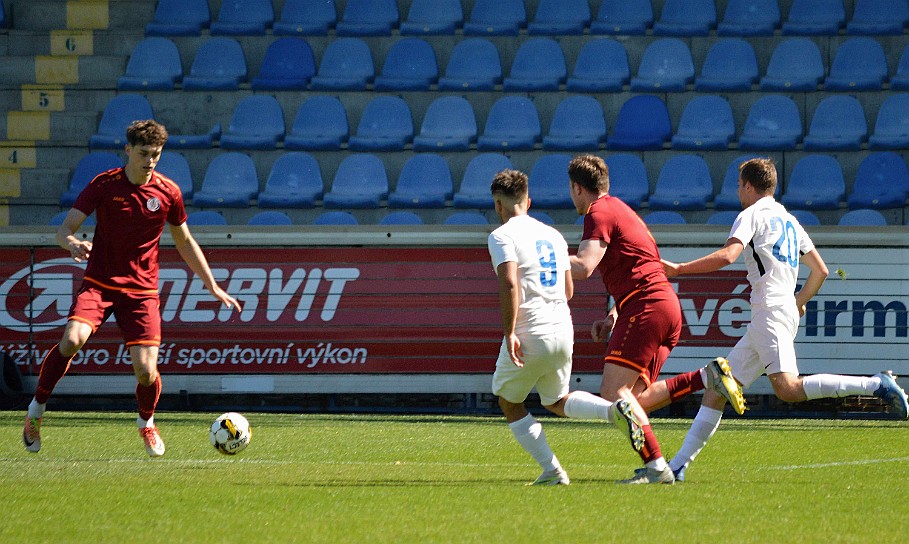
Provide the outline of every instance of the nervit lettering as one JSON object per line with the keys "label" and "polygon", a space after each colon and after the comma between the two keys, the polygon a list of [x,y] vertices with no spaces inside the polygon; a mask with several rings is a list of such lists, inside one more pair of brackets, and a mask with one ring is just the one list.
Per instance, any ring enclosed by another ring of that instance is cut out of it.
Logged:
{"label": "nervit lettering", "polygon": [[[898,338],[909,337],[909,313],[905,304],[897,300],[886,301],[840,300],[825,300],[822,304],[817,301],[811,301],[806,305],[805,326],[805,336],[837,337],[839,329],[841,336],[847,329],[851,337],[864,337],[867,329],[871,329],[873,337],[886,337],[891,335]],[[839,317],[845,315],[845,320]]]}

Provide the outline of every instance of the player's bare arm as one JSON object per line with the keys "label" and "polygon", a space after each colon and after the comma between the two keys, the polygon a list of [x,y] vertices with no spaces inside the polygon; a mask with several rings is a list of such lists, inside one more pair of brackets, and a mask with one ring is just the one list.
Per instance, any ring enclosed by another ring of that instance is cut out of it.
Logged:
{"label": "player's bare arm", "polygon": [[512,361],[518,367],[524,366],[520,340],[515,333],[515,328],[519,302],[519,291],[517,263],[512,261],[507,261],[500,264],[496,269],[499,287],[499,296],[503,330],[507,348]]}
{"label": "player's bare arm", "polygon": [[586,279],[590,277],[602,259],[608,246],[604,240],[587,239],[580,242],[577,253],[578,254],[569,256],[569,260],[571,268],[571,274],[574,279]]}
{"label": "player's bare arm", "polygon": [[829,270],[817,250],[813,250],[808,253],[801,256],[801,261],[809,267],[810,271],[809,275],[802,287],[796,295],[796,302],[800,316],[805,314],[807,302],[819,291],[822,285],[829,275]]}
{"label": "player's bare arm", "polygon": [[237,300],[222,290],[215,280],[205,257],[197,243],[191,234],[185,222],[179,226],[169,225],[170,229],[177,251],[193,272],[201,278],[205,286],[211,294],[229,308],[235,308],[238,312],[242,310],[241,306]]}
{"label": "player's bare arm", "polygon": [[673,277],[685,274],[698,274],[707,273],[719,270],[735,262],[738,258],[743,250],[744,246],[742,242],[736,238],[729,238],[723,248],[717,250],[710,254],[690,262],[684,263],[675,263],[661,259],[662,264],[666,273],[667,277]]}
{"label": "player's bare arm", "polygon": [[80,263],[88,260],[92,247],[92,241],[78,239],[75,234],[87,217],[84,213],[72,207],[68,213],[62,224],[58,229],[56,235],[56,240],[61,247],[67,250],[75,261]]}

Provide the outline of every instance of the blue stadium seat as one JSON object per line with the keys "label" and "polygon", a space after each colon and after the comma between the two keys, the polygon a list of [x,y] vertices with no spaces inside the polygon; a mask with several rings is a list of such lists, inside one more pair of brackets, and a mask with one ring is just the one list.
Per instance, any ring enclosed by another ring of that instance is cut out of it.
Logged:
{"label": "blue stadium seat", "polygon": [[660,210],[651,212],[644,216],[643,219],[647,225],[661,225],[686,224],[687,222],[684,217],[678,212],[670,210]]}
{"label": "blue stadium seat", "polygon": [[567,76],[567,69],[562,49],[554,39],[538,37],[529,39],[521,44],[516,53],[509,75],[504,81],[503,87],[505,91],[557,91]]}
{"label": "blue stadium seat", "polygon": [[556,107],[548,133],[543,139],[543,148],[549,150],[595,150],[606,141],[607,130],[602,107],[598,100],[590,96],[578,95],[565,97]]}
{"label": "blue stadium seat", "polygon": [[356,225],[359,223],[353,215],[348,212],[340,211],[326,211],[316,217],[313,223],[314,225],[325,226]]}
{"label": "blue stadium seat", "polygon": [[624,102],[619,111],[612,132],[608,137],[606,147],[612,150],[653,150],[662,149],[664,143],[672,137],[672,130],[667,107],[661,99],[652,95],[636,95]]}
{"label": "blue stadium seat", "polygon": [[226,226],[227,222],[223,215],[219,212],[210,210],[202,210],[189,213],[187,216],[186,224],[192,226]]}
{"label": "blue stadium seat", "polygon": [[485,215],[478,212],[467,211],[465,212],[456,212],[447,217],[444,221],[444,225],[488,225],[489,223]]}
{"label": "blue stadium seat", "polygon": [[902,34],[903,30],[909,22],[909,4],[904,0],[856,0],[853,15],[846,27],[847,34],[879,35],[889,35]]}
{"label": "blue stadium seat", "polygon": [[[721,189],[714,199],[714,205],[717,210],[737,211],[741,210],[741,203],[738,197],[738,190],[739,168],[742,163],[748,160],[761,157],[761,155],[755,154],[747,154],[738,156],[731,161],[727,167]],[[778,175],[778,181],[776,190],[776,194],[779,195],[782,178]]]}
{"label": "blue stadium seat", "polygon": [[569,189],[568,165],[572,159],[572,155],[561,153],[541,155],[534,164],[528,176],[529,192],[533,207],[549,209],[573,209],[574,205],[571,199]]}
{"label": "blue stadium seat", "polygon": [[279,19],[273,23],[273,35],[325,35],[335,26],[337,19],[337,14],[334,0],[285,0]]}
{"label": "blue stadium seat", "polygon": [[167,143],[167,147],[171,149],[208,149],[212,147],[215,141],[220,138],[221,130],[221,123],[215,123],[211,129],[206,133],[202,134],[169,134]]}
{"label": "blue stadium seat", "polygon": [[735,128],[731,106],[727,100],[717,95],[700,95],[690,100],[685,106],[675,134],[671,141],[672,147],[676,149],[695,150],[711,149],[718,150],[726,149],[734,138]]}
{"label": "blue stadium seat", "polygon": [[465,35],[517,35],[522,27],[526,26],[527,18],[524,0],[475,0],[469,18],[464,24],[463,31]]}
{"label": "blue stadium seat", "polygon": [[880,91],[888,75],[888,65],[883,47],[875,39],[866,37],[856,37],[849,39],[840,45],[831,64],[830,71],[824,82],[824,89],[828,91]]}
{"label": "blue stadium seat", "polygon": [[412,0],[406,20],[400,24],[400,35],[429,35],[452,34],[463,25],[464,18],[462,5],[460,0]]}
{"label": "blue stadium seat", "polygon": [[493,200],[490,191],[490,185],[493,178],[501,170],[514,168],[509,158],[500,153],[481,153],[476,155],[468,162],[458,191],[454,194],[453,201],[454,206],[458,208],[492,208]]}
{"label": "blue stadium seat", "polygon": [[346,37],[348,38],[337,38],[329,42],[324,52],[316,75],[311,80],[311,90],[365,90],[366,86],[373,81],[375,73],[371,52],[367,44],[360,38]]}
{"label": "blue stadium seat", "polygon": [[290,218],[286,213],[279,211],[269,210],[256,213],[255,215],[250,218],[247,224],[251,226],[283,226],[293,224]]}
{"label": "blue stadium seat", "polygon": [[171,90],[183,78],[183,69],[178,50],[172,39],[161,37],[148,37],[139,42],[133,49],[128,62],[125,75],[117,77],[117,90]]}
{"label": "blue stadium seat", "polygon": [[555,221],[548,213],[539,211],[532,210],[527,214],[535,219],[547,225],[551,226],[555,224]]}
{"label": "blue stadium seat", "polygon": [[145,30],[147,36],[199,36],[202,29],[209,27],[211,17],[208,0],[158,0],[153,21],[147,24]]}
{"label": "blue stadium seat", "polygon": [[909,90],[909,44],[903,48],[895,74],[890,78],[890,90]]}
{"label": "blue stadium seat", "polygon": [[713,0],[665,0],[660,17],[653,25],[653,35],[690,36],[705,36],[709,34],[710,30],[716,26],[716,7]]}
{"label": "blue stadium seat", "polygon": [[541,140],[541,129],[537,109],[529,98],[522,96],[505,96],[496,100],[491,107],[483,132],[478,139],[477,150],[530,150]]}
{"label": "blue stadium seat", "polygon": [[392,30],[398,26],[399,18],[398,4],[396,0],[347,0],[341,19],[336,26],[336,35],[341,36],[387,36],[391,34]]}
{"label": "blue stadium seat", "polygon": [[239,42],[235,38],[221,37],[212,37],[202,42],[195,55],[189,75],[185,76],[183,82],[183,90],[237,90],[241,82],[245,82],[247,78],[247,66],[244,52]]}
{"label": "blue stadium seat", "polygon": [[259,207],[268,208],[301,208],[314,206],[316,202],[322,198],[324,186],[319,164],[313,156],[305,152],[288,152],[280,155],[272,166],[263,191],[259,192],[257,202]]}
{"label": "blue stadium seat", "polygon": [[493,90],[496,84],[502,81],[502,70],[500,58],[496,46],[488,40],[483,38],[469,38],[458,42],[453,48],[443,77],[439,79],[438,87],[439,91],[470,91]]}
{"label": "blue stadium seat", "polygon": [[420,225],[425,224],[419,215],[409,211],[396,211],[386,214],[379,222],[380,225]]}
{"label": "blue stadium seat", "polygon": [[187,202],[191,201],[194,193],[194,185],[190,167],[186,158],[181,154],[177,152],[164,150],[156,167],[156,171],[166,176],[179,186],[183,199]]}
{"label": "blue stadium seat", "polygon": [[792,2],[788,16],[782,27],[782,34],[787,35],[836,35],[845,24],[845,9],[842,0],[792,0]]}
{"label": "blue stadium seat", "polygon": [[760,81],[760,89],[766,91],[782,91],[786,92],[807,91],[815,91],[825,74],[825,68],[818,46],[811,39],[802,37],[784,39],[773,50],[765,75]]}
{"label": "blue stadium seat", "polygon": [[282,109],[276,98],[270,95],[252,95],[242,99],[236,106],[226,132],[221,135],[220,146],[224,149],[257,149],[262,150],[275,149],[278,143],[282,141],[285,133],[284,114]]}
{"label": "blue stadium seat", "polygon": [[144,96],[136,94],[121,94],[113,97],[105,107],[98,128],[98,132],[90,137],[89,145],[91,149],[122,149],[126,143],[126,128],[134,121],[154,118],[152,107]]}
{"label": "blue stadium seat", "polygon": [[567,79],[566,87],[567,91],[582,92],[619,92],[630,80],[630,70],[626,50],[622,44],[611,38],[602,38],[588,41],[582,46],[575,62],[571,77]]}
{"label": "blue stadium seat", "polygon": [[887,226],[886,218],[879,211],[872,209],[856,209],[847,212],[839,219],[838,226]]}
{"label": "blue stadium seat", "polygon": [[118,154],[108,151],[93,151],[82,157],[78,162],[69,181],[68,189],[61,195],[59,203],[64,207],[71,207],[79,195],[97,175],[103,172],[124,166]]}
{"label": "blue stadium seat", "polygon": [[467,151],[472,143],[476,141],[478,128],[473,110],[469,102],[465,98],[458,96],[442,96],[431,102],[424,116],[419,134],[415,136],[413,146],[414,151]]}
{"label": "blue stadium seat", "polygon": [[757,100],[751,107],[742,132],[739,139],[739,149],[762,150],[790,150],[795,148],[802,138],[802,123],[797,106],[791,98],[781,95],[768,94]]}
{"label": "blue stadium seat", "polygon": [[214,157],[208,165],[200,190],[195,193],[192,204],[197,207],[222,207],[241,208],[248,207],[259,191],[258,176],[254,162],[250,156],[239,152],[226,152]]}
{"label": "blue stadium seat", "polygon": [[893,151],[871,153],[859,163],[852,192],[849,196],[847,201],[849,208],[900,208],[905,205],[909,196],[909,169],[901,156]]}
{"label": "blue stadium seat", "polygon": [[528,34],[535,35],[578,35],[583,34],[585,28],[589,26],[591,18],[590,6],[586,0],[539,0],[534,18],[528,25]]}
{"label": "blue stadium seat", "polygon": [[212,35],[264,35],[275,19],[271,0],[222,0],[217,20],[211,22],[210,31]]}
{"label": "blue stadium seat", "polygon": [[289,134],[285,137],[285,148],[296,150],[338,150],[349,137],[349,126],[345,109],[339,100],[335,96],[315,95],[303,102],[297,112]]}
{"label": "blue stadium seat", "polygon": [[869,139],[869,148],[874,149],[902,149],[909,148],[909,94],[901,93],[893,93],[886,96],[878,111],[873,133]]}
{"label": "blue stadium seat", "polygon": [[803,226],[819,226],[820,222],[819,218],[813,213],[806,210],[797,209],[795,210],[788,210],[799,222]]}
{"label": "blue stadium seat", "polygon": [[386,171],[382,162],[375,154],[349,154],[338,166],[330,191],[324,195],[323,202],[325,207],[332,208],[379,208],[382,199],[387,197],[389,189]]}
{"label": "blue stadium seat", "polygon": [[651,0],[602,0],[595,20],[591,22],[590,34],[637,35],[644,35],[648,29],[652,26],[654,18]]}
{"label": "blue stadium seat", "polygon": [[808,154],[799,160],[792,169],[781,200],[787,208],[811,210],[830,210],[837,209],[845,196],[845,184],[842,170],[836,158],[828,155],[814,154]]}
{"label": "blue stadium seat", "polygon": [[645,49],[636,77],[632,78],[630,84],[632,91],[643,92],[663,92],[684,91],[687,84],[694,81],[694,68],[691,53],[687,45],[678,38],[662,38],[654,41]]}
{"label": "blue stadium seat", "polygon": [[269,90],[305,90],[309,81],[315,74],[316,68],[313,52],[307,41],[301,38],[290,37],[276,39],[269,44],[257,76],[253,78],[251,83],[252,89],[256,91]]}
{"label": "blue stadium seat", "polygon": [[805,150],[859,150],[868,136],[867,124],[863,108],[855,97],[848,95],[831,95],[824,99],[818,104],[803,143]]}
{"label": "blue stadium seat", "polygon": [[735,210],[724,210],[722,211],[718,211],[714,213],[707,219],[706,224],[711,225],[716,225],[731,226],[741,211]]}
{"label": "blue stadium seat", "polygon": [[[64,210],[56,214],[49,220],[48,225],[51,226],[58,226],[62,225],[65,219],[69,212],[69,210]],[[86,217],[81,226],[86,227],[96,226],[96,220],[94,214]]]}
{"label": "blue stadium seat", "polygon": [[708,51],[699,75],[695,79],[694,87],[696,91],[709,92],[750,91],[753,85],[757,83],[759,78],[759,69],[754,49],[749,42],[740,38],[725,38],[715,41]]}
{"label": "blue stadium seat", "polygon": [[609,171],[610,185],[609,194],[618,198],[634,209],[639,209],[649,194],[650,189],[649,180],[646,169],[640,157],[636,155],[625,153],[611,153],[605,159]]}
{"label": "blue stadium seat", "polygon": [[656,210],[704,210],[713,195],[713,183],[707,163],[702,157],[691,154],[673,155],[664,164],[660,171],[655,188],[648,201],[651,209]]}
{"label": "blue stadium seat", "polygon": [[375,97],[366,104],[361,116],[355,133],[350,137],[348,146],[351,151],[401,151],[413,138],[413,123],[410,109],[406,101],[400,97],[387,95],[381,95]]}
{"label": "blue stadium seat", "polygon": [[6,28],[7,26],[7,20],[6,16],[5,9],[3,6],[2,2],[0,2],[0,28]]}
{"label": "blue stadium seat", "polygon": [[394,43],[388,52],[380,75],[375,78],[374,87],[376,91],[402,90],[421,91],[426,91],[437,81],[439,74],[435,52],[430,44],[421,38],[404,38]]}
{"label": "blue stadium seat", "polygon": [[401,170],[395,189],[388,197],[388,207],[421,208],[444,208],[447,201],[453,197],[453,183],[450,169],[446,161],[439,155],[432,153],[423,153],[414,155],[405,162]]}
{"label": "blue stadium seat", "polygon": [[771,36],[780,25],[781,15],[777,0],[729,0],[722,19],[717,28],[718,35],[725,36]]}

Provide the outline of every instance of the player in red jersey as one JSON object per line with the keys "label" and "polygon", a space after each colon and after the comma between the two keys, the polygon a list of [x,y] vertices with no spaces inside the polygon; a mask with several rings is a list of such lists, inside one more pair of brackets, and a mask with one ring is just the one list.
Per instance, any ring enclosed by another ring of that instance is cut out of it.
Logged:
{"label": "player in red jersey", "polygon": [[[202,252],[186,225],[186,214],[180,190],[175,183],[155,170],[167,137],[166,128],[152,120],[134,121],[127,129],[125,150],[128,158],[126,166],[98,174],[78,197],[56,234],[57,243],[69,252],[76,262],[88,261],[83,281],[72,307],[60,342],[49,350],[42,364],[35,395],[28,408],[23,435],[26,450],[34,452],[40,451],[40,428],[47,401],[57,383],[65,374],[72,359],[94,332],[111,314],[115,316],[130,355],[137,381],[136,394],[139,409],[138,426],[148,454],[153,457],[164,455],[165,447],[152,418],[161,392],[161,380],[157,368],[158,351],[161,339],[158,287],[159,263],[159,239],[167,222],[177,250],[192,271],[200,277],[211,294],[229,308],[241,309],[238,302],[219,287]],[[94,212],[98,217],[93,241],[80,240],[74,234],[86,218]]]}
{"label": "player in red jersey", "polygon": [[[628,388],[637,397],[643,410],[650,411],[662,407],[688,394],[708,387],[727,397],[740,414],[745,410],[740,388],[722,358],[714,360],[704,368],[681,374],[665,381],[657,381],[662,365],[679,339],[682,319],[679,300],[664,272],[657,246],[648,228],[637,214],[620,199],[610,196],[608,168],[604,160],[598,156],[586,155],[573,158],[569,166],[570,192],[577,211],[584,216],[583,236],[576,255],[570,257],[573,279],[586,279],[599,269],[606,289],[616,302],[603,319],[595,322],[592,327],[593,340],[599,342],[609,339],[600,392],[606,400],[615,401],[621,392]],[[646,467],[636,470],[634,477],[620,483],[674,483],[674,476],[662,454],[645,413],[638,413],[646,443],[640,453]]]}

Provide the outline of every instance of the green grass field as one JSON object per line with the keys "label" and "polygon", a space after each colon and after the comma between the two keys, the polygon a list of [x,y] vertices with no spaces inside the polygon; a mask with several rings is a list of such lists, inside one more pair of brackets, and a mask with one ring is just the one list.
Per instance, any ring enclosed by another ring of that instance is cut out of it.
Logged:
{"label": "green grass field", "polygon": [[[0,542],[167,542],[567,542],[904,542],[909,536],[909,423],[892,421],[770,420],[727,418],[717,435],[688,472],[686,483],[669,486],[619,486],[613,480],[628,477],[639,462],[618,432],[602,424],[541,418],[550,442],[572,479],[571,487],[525,487],[540,470],[515,442],[502,419],[489,417],[303,415],[246,413],[254,429],[250,448],[235,457],[222,456],[208,445],[207,427],[217,414],[161,412],[156,417],[168,450],[164,458],[148,459],[135,430],[134,413],[48,412],[42,432],[43,450],[37,454],[26,453],[21,444],[22,412],[0,412]],[[679,447],[691,420],[657,419],[654,427],[668,457]]]}

